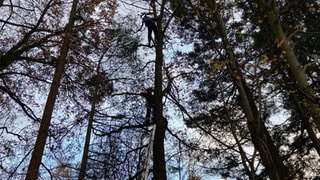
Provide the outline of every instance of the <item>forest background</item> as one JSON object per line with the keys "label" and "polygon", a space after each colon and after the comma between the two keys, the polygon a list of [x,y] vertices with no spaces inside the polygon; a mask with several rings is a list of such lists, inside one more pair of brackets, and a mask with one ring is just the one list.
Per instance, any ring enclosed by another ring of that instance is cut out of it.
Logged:
{"label": "forest background", "polygon": [[[188,179],[193,180],[217,178],[222,179],[316,179],[320,173],[320,80],[319,53],[320,49],[319,0],[254,0],[250,1],[162,0],[120,0],[98,1],[72,0],[68,1],[54,0],[1,0],[0,5],[0,168],[0,179],[114,179]],[[147,29],[142,24],[142,16],[147,13],[156,19],[157,35],[150,47],[147,42]],[[154,125],[146,126],[145,121],[147,108],[146,99],[140,94],[150,88],[153,92],[152,117]],[[153,155],[149,163],[147,153],[149,149]],[[150,141],[153,130],[155,135]],[[152,141],[152,148],[147,146]]]}

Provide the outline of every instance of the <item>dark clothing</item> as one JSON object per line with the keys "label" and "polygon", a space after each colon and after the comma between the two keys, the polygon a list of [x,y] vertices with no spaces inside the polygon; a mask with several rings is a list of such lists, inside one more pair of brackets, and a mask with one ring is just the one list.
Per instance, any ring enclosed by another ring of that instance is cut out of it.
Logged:
{"label": "dark clothing", "polygon": [[[156,23],[156,19],[154,18],[148,17],[150,16],[145,15],[142,19],[143,23],[145,24],[148,29],[148,42],[150,47],[151,41],[152,40],[156,45],[156,42],[158,34]],[[152,37],[152,30],[154,33],[154,40]]]}
{"label": "dark clothing", "polygon": [[144,97],[146,100],[146,107],[147,109],[145,121],[145,125],[151,125],[149,124],[153,123],[151,119],[151,113],[154,107],[154,96],[152,92],[153,91],[148,91],[144,92],[141,92],[140,95]]}

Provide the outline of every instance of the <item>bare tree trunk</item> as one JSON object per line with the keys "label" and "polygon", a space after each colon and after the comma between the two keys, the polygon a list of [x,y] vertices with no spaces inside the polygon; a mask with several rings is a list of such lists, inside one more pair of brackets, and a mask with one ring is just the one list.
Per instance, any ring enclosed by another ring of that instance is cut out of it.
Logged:
{"label": "bare tree trunk", "polygon": [[91,136],[92,125],[93,123],[93,118],[95,109],[95,105],[92,105],[90,112],[90,115],[87,129],[85,143],[83,153],[81,164],[80,171],[78,179],[80,180],[84,180],[86,174],[86,170],[88,158],[89,148]]}
{"label": "bare tree trunk", "polygon": [[[154,168],[153,166],[154,178],[156,180],[167,180],[166,173],[165,153],[164,148],[165,126],[165,120],[163,116],[163,108],[162,99],[164,94],[162,87],[163,79],[162,75],[163,59],[163,47],[164,43],[163,28],[162,23],[165,1],[167,0],[163,0],[161,6],[160,14],[157,18],[158,37],[154,37],[157,39],[156,50],[155,69],[154,96],[155,105],[153,113],[154,113],[154,119],[156,127],[153,150],[153,158]],[[156,12],[155,10],[154,8],[154,12]]]}
{"label": "bare tree trunk", "polygon": [[76,14],[76,8],[79,0],[74,0],[72,6],[71,12],[70,14],[69,21],[65,28],[65,37],[64,37],[58,62],[56,67],[54,76],[53,80],[47,100],[42,119],[39,130],[34,148],[28,169],[27,175],[26,176],[26,180],[34,180],[38,179],[39,169],[41,162],[46,142],[48,135],[49,127],[51,123],[51,118],[56,98],[60,84],[60,82],[64,69],[66,63],[66,59],[69,48],[70,40],[72,35],[72,31],[74,23],[74,18]]}
{"label": "bare tree trunk", "polygon": [[157,43],[156,53],[155,74],[155,83],[154,87],[155,87],[154,93],[155,99],[154,116],[153,116],[156,124],[156,128],[154,144],[153,148],[154,152],[153,151],[154,171],[154,176],[155,180],[166,180],[166,171],[164,145],[165,125],[165,121],[163,115],[163,108],[162,99],[163,95],[162,86],[162,65],[163,59],[162,44],[163,40],[160,40],[161,36],[162,35],[159,35],[158,44]]}
{"label": "bare tree trunk", "polygon": [[[236,127],[234,122],[233,121],[232,116],[231,116],[227,107],[228,107],[228,103],[227,103],[223,92],[224,90],[222,84],[222,82],[217,78],[216,78],[218,82],[219,86],[219,93],[221,93],[221,98],[224,106],[224,110],[226,114],[226,118],[228,122],[230,125],[230,130],[233,137],[238,147],[241,160],[245,172],[248,177],[249,180],[254,180],[255,178],[255,169],[250,166],[250,162],[245,151],[242,146],[241,141],[238,137],[238,135],[236,131]],[[248,165],[247,163],[248,161]]]}
{"label": "bare tree trunk", "polygon": [[101,75],[100,71],[101,63],[105,54],[104,52],[100,57],[97,68],[95,77],[93,82],[94,89],[91,95],[92,96],[91,103],[91,108],[89,116],[87,130],[85,139],[85,143],[83,153],[81,164],[80,171],[78,179],[80,180],[84,180],[85,179],[87,163],[88,159],[89,149],[91,138],[91,134],[94,118],[96,109],[96,105],[98,102],[98,96],[99,86],[102,82],[102,80],[103,79],[99,78]]}
{"label": "bare tree trunk", "polygon": [[303,69],[299,62],[291,45],[290,38],[287,37],[282,28],[280,20],[275,5],[275,0],[269,0],[266,2],[262,0],[256,0],[262,13],[274,34],[275,36],[275,41],[280,49],[281,48],[288,63],[294,77],[297,83],[298,89],[300,91],[305,95],[305,100],[307,108],[311,115],[316,125],[318,130],[320,130],[320,106],[313,101],[316,101],[315,91],[310,87]]}
{"label": "bare tree trunk", "polygon": [[80,171],[78,179],[80,180],[84,180],[86,174],[86,170],[88,158],[90,142],[91,138],[91,134],[94,118],[96,106],[97,101],[97,97],[98,89],[97,85],[95,85],[93,95],[92,93],[92,98],[90,114],[89,116],[87,130],[85,140],[85,144],[84,146],[82,159],[81,164]]}

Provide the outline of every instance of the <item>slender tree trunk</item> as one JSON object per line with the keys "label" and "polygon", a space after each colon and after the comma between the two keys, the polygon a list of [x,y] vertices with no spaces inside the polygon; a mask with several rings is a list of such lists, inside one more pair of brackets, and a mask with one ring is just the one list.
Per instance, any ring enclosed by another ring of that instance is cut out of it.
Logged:
{"label": "slender tree trunk", "polygon": [[315,92],[310,86],[308,82],[305,74],[302,67],[299,62],[291,45],[290,38],[287,37],[282,28],[280,20],[275,5],[275,0],[269,0],[266,2],[262,0],[256,0],[262,13],[274,34],[275,36],[275,41],[280,49],[281,48],[284,55],[285,56],[294,77],[296,81],[300,91],[304,93],[307,109],[310,113],[316,125],[318,130],[320,130],[320,109],[319,105],[314,102],[316,99]]}
{"label": "slender tree trunk", "polygon": [[154,119],[156,126],[156,128],[153,149],[153,165],[154,163],[153,171],[155,180],[167,180],[166,174],[166,170],[165,155],[164,147],[165,125],[165,121],[163,115],[163,106],[162,102],[163,94],[162,85],[163,81],[162,77],[163,55],[163,34],[162,21],[164,8],[165,0],[163,0],[159,16],[157,17],[158,33],[156,48],[155,71],[154,93],[155,99],[154,115]]}
{"label": "slender tree trunk", "polygon": [[56,67],[54,76],[53,80],[47,100],[39,130],[34,148],[28,169],[27,175],[26,176],[26,180],[34,180],[38,179],[39,169],[41,162],[46,142],[48,135],[49,127],[51,123],[51,118],[56,98],[60,84],[61,77],[66,63],[66,59],[69,48],[70,41],[72,34],[72,30],[74,22],[74,18],[76,14],[76,8],[79,0],[74,0],[72,6],[71,12],[68,23],[65,28],[65,37],[64,37],[58,62]]}
{"label": "slender tree trunk", "polygon": [[225,107],[224,110],[226,114],[226,120],[227,118],[229,125],[230,123],[230,129],[236,143],[238,147],[241,160],[245,172],[248,177],[249,180],[254,180],[255,178],[255,169],[250,167],[247,163],[247,162],[250,163],[247,156],[245,151],[242,147],[241,140],[239,140],[235,125],[229,112],[227,107],[228,105],[228,104],[225,99],[225,97],[223,91],[223,87],[221,81],[218,80],[219,86],[219,93],[221,93],[221,97],[224,107]]}
{"label": "slender tree trunk", "polygon": [[255,101],[253,99],[253,94],[251,93],[239,67],[237,60],[233,53],[232,47],[228,40],[225,29],[224,24],[219,14],[217,12],[217,17],[219,29],[224,46],[226,49],[226,54],[227,66],[229,71],[238,90],[240,99],[240,104],[246,116],[248,128],[251,136],[252,141],[255,147],[259,152],[262,162],[266,169],[267,173],[272,180],[284,180],[290,178],[289,173],[289,169],[284,164],[279,153],[278,148],[274,144],[257,109]]}
{"label": "slender tree trunk", "polygon": [[88,159],[89,149],[91,138],[91,133],[94,119],[96,108],[96,104],[98,103],[98,99],[99,85],[102,83],[101,78],[99,78],[101,75],[100,71],[101,63],[105,54],[104,52],[100,57],[98,64],[98,66],[96,72],[96,77],[98,78],[94,78],[93,85],[94,90],[91,95],[92,95],[91,104],[91,108],[89,116],[87,130],[86,135],[85,142],[82,159],[81,164],[80,171],[78,179],[80,180],[84,180],[85,179],[87,163]]}
{"label": "slender tree trunk", "polygon": [[[281,157],[278,149],[274,144],[267,130],[263,121],[259,115],[258,111],[252,98],[254,96],[250,92],[242,76],[241,80],[233,80],[238,82],[238,88],[240,96],[240,100],[242,108],[247,118],[247,122],[252,141],[256,148],[259,152],[262,162],[266,169],[267,174],[269,175],[270,179],[277,180],[282,180],[290,178],[289,169],[285,166]],[[239,74],[235,76],[239,77]]]}
{"label": "slender tree trunk", "polygon": [[88,159],[89,147],[90,146],[91,134],[94,118],[96,106],[97,100],[97,94],[98,90],[97,86],[93,87],[95,88],[92,97],[93,97],[91,107],[88,123],[86,135],[85,142],[82,159],[81,164],[80,171],[79,175],[78,180],[83,180],[85,179],[87,163]]}

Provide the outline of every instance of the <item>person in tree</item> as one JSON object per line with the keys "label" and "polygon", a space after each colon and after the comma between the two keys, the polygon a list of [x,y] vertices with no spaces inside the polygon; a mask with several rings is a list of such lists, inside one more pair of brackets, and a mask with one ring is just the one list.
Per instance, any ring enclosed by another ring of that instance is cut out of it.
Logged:
{"label": "person in tree", "polygon": [[[145,24],[145,25],[148,29],[148,45],[151,46],[151,40],[155,46],[156,43],[158,34],[158,32],[156,22],[156,18],[152,17],[149,17],[146,13],[142,19],[143,24]],[[152,31],[154,34],[154,38],[152,38]]]}
{"label": "person in tree", "polygon": [[146,108],[147,108],[145,120],[144,124],[147,125],[151,125],[149,124],[153,123],[153,119],[151,122],[151,110],[152,112],[155,105],[154,103],[154,99],[153,90],[150,88],[149,88],[145,91],[140,93],[140,95],[146,99]]}

